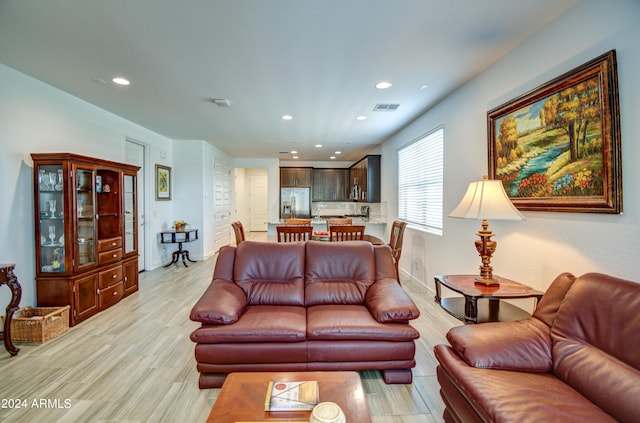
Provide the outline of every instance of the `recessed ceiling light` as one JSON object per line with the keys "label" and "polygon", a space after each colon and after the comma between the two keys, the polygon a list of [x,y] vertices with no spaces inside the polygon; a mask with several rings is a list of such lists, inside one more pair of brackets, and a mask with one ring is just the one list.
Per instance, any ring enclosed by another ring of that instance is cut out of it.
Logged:
{"label": "recessed ceiling light", "polygon": [[298,152],[295,150],[293,150],[289,153],[293,154],[297,154]]}
{"label": "recessed ceiling light", "polygon": [[300,157],[296,156],[291,157],[294,159],[298,159]]}
{"label": "recessed ceiling light", "polygon": [[363,115],[360,115],[356,117],[357,120],[362,121],[367,119],[367,116]]}
{"label": "recessed ceiling light", "polygon": [[291,120],[294,118],[290,115],[283,115],[281,118],[284,120]]}
{"label": "recessed ceiling light", "polygon": [[322,148],[322,144],[316,144],[315,147],[318,148]]}
{"label": "recessed ceiling light", "polygon": [[111,80],[116,84],[126,86],[130,84],[130,81],[122,77],[115,77]]}
{"label": "recessed ceiling light", "polygon": [[419,87],[420,90],[424,90],[430,87],[428,86],[430,85],[424,84]]}
{"label": "recessed ceiling light", "polygon": [[337,155],[341,154],[341,151],[335,151],[336,156]]}
{"label": "recessed ceiling light", "polygon": [[335,156],[331,156],[329,157],[331,160],[335,160],[337,158]]}
{"label": "recessed ceiling light", "polygon": [[375,87],[379,89],[386,89],[392,86],[392,83],[385,81],[383,81],[376,84]]}

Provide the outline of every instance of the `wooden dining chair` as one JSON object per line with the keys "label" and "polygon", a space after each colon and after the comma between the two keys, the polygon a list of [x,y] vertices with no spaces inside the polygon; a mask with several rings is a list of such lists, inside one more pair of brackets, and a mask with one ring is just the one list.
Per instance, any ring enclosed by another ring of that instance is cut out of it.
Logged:
{"label": "wooden dining chair", "polygon": [[395,266],[396,272],[397,281],[400,282],[399,271],[398,266],[402,251],[403,237],[404,232],[406,227],[406,222],[398,220],[394,221],[391,229],[389,245],[391,248]]}
{"label": "wooden dining chair", "polygon": [[290,226],[285,225],[285,226],[276,226],[277,234],[277,242],[296,242],[305,241],[310,240],[312,236],[313,226],[289,225]]}
{"label": "wooden dining chair", "polygon": [[231,223],[231,225],[234,231],[236,241],[236,245],[245,240],[245,236],[243,226],[241,222],[240,221],[236,221]]}
{"label": "wooden dining chair", "polygon": [[330,231],[330,227],[334,225],[336,226],[339,225],[352,225],[353,223],[353,219],[351,218],[327,218],[326,221],[327,227],[327,231]]}
{"label": "wooden dining chair", "polygon": [[360,240],[364,239],[365,225],[336,225],[334,226],[330,226],[329,230],[330,234],[330,241],[341,241]]}
{"label": "wooden dining chair", "polygon": [[285,225],[302,225],[307,226],[311,224],[311,219],[299,218],[289,218],[285,219]]}

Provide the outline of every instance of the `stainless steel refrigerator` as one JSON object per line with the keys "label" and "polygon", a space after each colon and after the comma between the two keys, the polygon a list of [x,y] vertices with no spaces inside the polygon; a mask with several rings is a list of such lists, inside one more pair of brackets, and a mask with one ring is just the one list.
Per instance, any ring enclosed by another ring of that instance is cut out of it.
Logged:
{"label": "stainless steel refrigerator", "polygon": [[294,217],[305,218],[310,218],[311,216],[310,188],[281,188],[281,193],[280,197],[281,203],[280,213],[282,218],[290,218]]}

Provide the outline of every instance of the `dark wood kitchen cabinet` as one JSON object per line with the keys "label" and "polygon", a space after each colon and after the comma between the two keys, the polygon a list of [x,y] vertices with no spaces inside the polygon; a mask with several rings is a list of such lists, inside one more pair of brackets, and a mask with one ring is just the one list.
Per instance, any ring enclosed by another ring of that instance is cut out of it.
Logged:
{"label": "dark wood kitchen cabinet", "polygon": [[312,168],[296,167],[280,167],[280,187],[312,187]]}
{"label": "dark wood kitchen cabinet", "polygon": [[136,182],[138,167],[69,153],[31,154],[34,164],[34,198],[36,269],[36,292],[38,306],[70,306],[70,326],[74,325],[107,308],[138,289],[137,207]]}
{"label": "dark wood kitchen cabinet", "polygon": [[359,188],[359,193],[358,198],[353,198],[353,189],[351,189],[349,199],[356,201],[376,203],[381,201],[380,187],[381,183],[381,155],[368,155],[351,166],[349,175],[350,179],[349,183],[351,188],[357,184]]}
{"label": "dark wood kitchen cabinet", "polygon": [[313,172],[312,201],[348,201],[350,189],[349,180],[349,169],[333,169],[315,168]]}

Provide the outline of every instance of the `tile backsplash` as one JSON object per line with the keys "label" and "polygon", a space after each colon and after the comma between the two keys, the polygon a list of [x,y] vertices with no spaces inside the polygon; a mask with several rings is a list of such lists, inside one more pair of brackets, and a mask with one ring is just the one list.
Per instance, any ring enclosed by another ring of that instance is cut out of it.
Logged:
{"label": "tile backsplash", "polygon": [[312,202],[311,208],[313,217],[340,216],[344,216],[348,215],[353,216],[360,216],[364,214],[363,207],[368,207],[369,211],[369,218],[378,220],[386,220],[387,210],[386,202],[376,203],[354,202]]}

